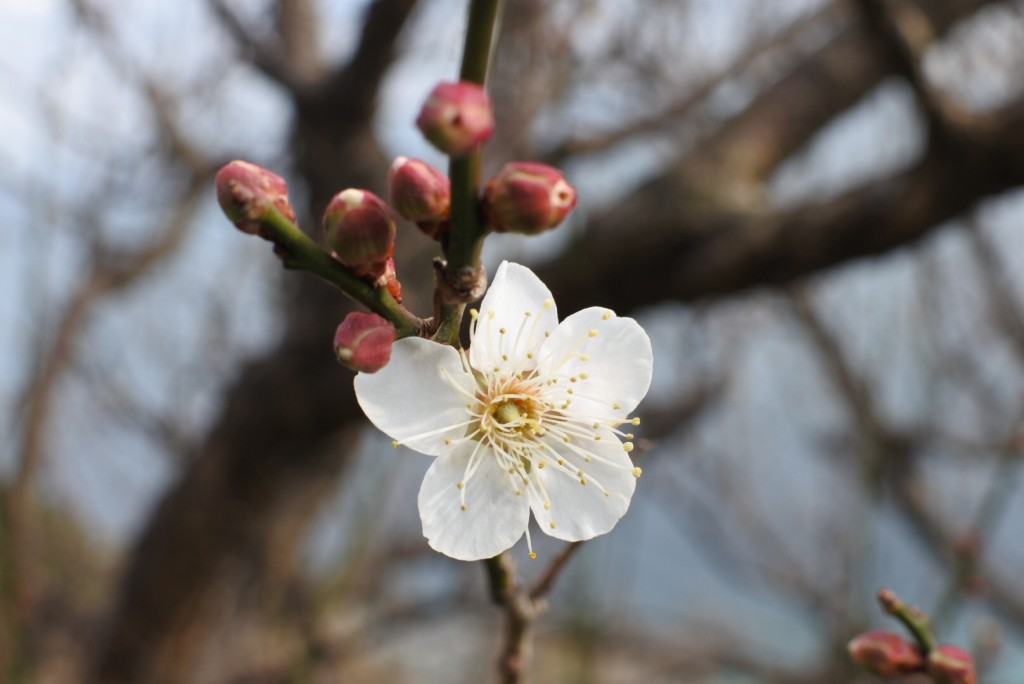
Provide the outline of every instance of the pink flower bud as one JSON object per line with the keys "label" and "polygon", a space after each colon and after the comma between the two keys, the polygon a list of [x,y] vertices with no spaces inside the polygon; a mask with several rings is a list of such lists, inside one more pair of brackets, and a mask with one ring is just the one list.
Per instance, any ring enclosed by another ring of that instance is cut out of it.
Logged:
{"label": "pink flower bud", "polygon": [[873,630],[857,636],[848,643],[847,650],[854,663],[872,673],[883,678],[894,677],[924,671],[925,664],[923,655],[918,647],[897,634],[881,630]]}
{"label": "pink flower bud", "polygon": [[457,83],[441,83],[436,86],[424,104],[416,121],[417,125],[429,142],[441,151],[452,156],[464,156],[491,137],[494,127],[493,108],[489,97],[482,86],[469,82],[461,81]]}
{"label": "pink flower bud", "polygon": [[533,235],[556,227],[576,205],[576,191],[565,179],[560,171],[544,164],[528,162],[512,162],[505,165],[497,175],[488,181],[485,191],[484,204],[490,227],[497,232],[512,232]]}
{"label": "pink flower bud", "polygon": [[936,684],[976,684],[977,678],[974,661],[971,655],[965,650],[953,645],[941,645],[929,652],[927,662],[927,669]]}
{"label": "pink flower bud", "polygon": [[393,162],[388,173],[391,201],[392,205],[397,213],[407,220],[418,223],[422,222],[436,223],[449,217],[451,193],[449,178],[441,171],[429,164],[418,159],[409,159],[405,157],[398,157]]}
{"label": "pink flower bud", "polygon": [[225,214],[237,228],[247,233],[257,235],[261,234],[260,222],[265,216],[269,208],[273,207],[291,222],[295,223],[295,213],[287,198],[287,185],[284,179],[266,169],[246,161],[236,160],[224,166],[217,173],[215,184],[218,201]]}
{"label": "pink flower bud", "polygon": [[375,313],[352,312],[348,314],[336,330],[334,338],[334,350],[339,362],[355,370],[370,373],[376,372],[385,366],[390,359],[392,346],[397,336],[396,328],[388,321]]}
{"label": "pink flower bud", "polygon": [[357,189],[347,189],[335,195],[326,208],[323,219],[323,224],[327,243],[333,251],[334,257],[357,275],[376,278],[382,274],[386,263],[393,253],[396,234],[395,219],[389,207],[378,197],[369,191]]}

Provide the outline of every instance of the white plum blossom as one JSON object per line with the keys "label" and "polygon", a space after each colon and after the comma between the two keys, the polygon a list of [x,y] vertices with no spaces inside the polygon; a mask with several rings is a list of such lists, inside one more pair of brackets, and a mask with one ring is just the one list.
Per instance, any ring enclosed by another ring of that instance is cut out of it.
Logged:
{"label": "white plum blossom", "polygon": [[630,460],[633,435],[619,429],[640,422],[629,416],[648,391],[652,375],[652,352],[649,337],[635,321],[602,308],[586,308],[560,322],[549,289],[526,267],[504,261],[474,316],[469,352],[413,337],[395,342],[389,364],[375,374],[360,373],[355,380],[356,398],[370,420],[399,444],[436,458],[422,482],[418,502],[425,537],[433,549],[457,559],[474,560],[492,557],[514,545],[525,534],[533,556],[528,527],[531,511],[543,533],[568,541],[584,540],[609,532],[628,509],[640,472]]}

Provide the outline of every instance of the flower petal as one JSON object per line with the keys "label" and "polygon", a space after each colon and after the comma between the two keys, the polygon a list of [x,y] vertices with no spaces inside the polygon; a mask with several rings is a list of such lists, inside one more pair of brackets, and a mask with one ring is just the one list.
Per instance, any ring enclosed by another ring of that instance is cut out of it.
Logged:
{"label": "flower petal", "polygon": [[653,359],[650,338],[633,318],[617,316],[607,309],[592,307],[578,312],[566,318],[545,342],[539,352],[538,370],[543,376],[560,378],[552,398],[557,401],[570,396],[575,410],[598,419],[622,419],[635,409],[648,391],[652,379]]}
{"label": "flower petal", "polygon": [[[542,468],[535,468],[532,476],[536,481],[529,486],[530,506],[541,530],[550,536],[569,541],[585,540],[609,532],[628,509],[636,484],[632,463],[620,443],[610,431],[601,430],[601,440],[579,445],[579,450],[573,450],[560,443],[550,443],[551,450],[557,454]],[[588,463],[579,451],[584,450],[592,456]],[[560,468],[557,463],[558,456],[567,462]],[[550,504],[550,509],[545,507],[544,491]]]}
{"label": "flower petal", "polygon": [[[529,519],[529,504],[525,495],[517,495],[506,471],[502,470],[490,449],[477,442],[465,441],[450,453],[438,457],[426,474],[419,493],[418,502],[424,535],[432,548],[448,556],[461,560],[477,560],[492,557],[514,545],[524,535]],[[467,466],[473,453],[478,448],[484,451],[476,455],[480,462],[470,478],[466,478]],[[458,483],[465,480],[465,488],[460,490]],[[464,499],[466,510],[461,508]]]}
{"label": "flower petal", "polygon": [[495,274],[489,289],[481,303],[469,352],[470,362],[474,369],[486,373],[501,369],[513,373],[534,368],[536,364],[535,356],[546,336],[556,329],[557,311],[549,289],[530,269],[515,263],[502,262]]}
{"label": "flower petal", "polygon": [[421,453],[437,455],[452,449],[444,441],[465,436],[469,419],[467,404],[473,401],[477,385],[472,375],[464,369],[459,354],[454,348],[414,337],[398,340],[392,348],[391,361],[382,369],[374,374],[359,373],[353,381],[358,402],[373,424],[394,439]]}

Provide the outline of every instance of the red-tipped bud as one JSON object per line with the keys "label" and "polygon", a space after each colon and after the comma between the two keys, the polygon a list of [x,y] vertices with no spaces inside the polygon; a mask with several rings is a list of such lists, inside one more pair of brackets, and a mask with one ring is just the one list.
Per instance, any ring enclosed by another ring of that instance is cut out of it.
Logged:
{"label": "red-tipped bud", "polygon": [[215,183],[218,201],[225,214],[238,229],[250,234],[261,234],[260,221],[264,219],[269,208],[273,207],[289,220],[295,223],[295,213],[288,200],[287,193],[287,184],[283,178],[259,166],[245,161],[235,160],[224,166],[218,172]]}
{"label": "red-tipped bud", "polygon": [[377,287],[385,287],[398,304],[402,302],[402,287],[397,278],[394,259],[390,258],[385,262],[383,274],[377,279],[376,283]]}
{"label": "red-tipped bud", "polygon": [[395,219],[389,207],[378,197],[369,191],[357,189],[347,189],[335,195],[326,208],[323,219],[326,240],[336,259],[360,276],[376,278],[383,274],[386,262],[393,254],[396,232]]}
{"label": "red-tipped bud", "polygon": [[429,142],[441,151],[452,156],[463,156],[490,138],[494,128],[493,107],[490,99],[483,87],[474,83],[462,81],[457,83],[441,83],[436,86],[424,104],[416,121],[417,125]]}
{"label": "red-tipped bud", "polygon": [[941,645],[929,652],[927,660],[927,670],[936,684],[976,684],[977,680],[976,670],[973,658],[966,650],[952,645]]}
{"label": "red-tipped bud", "polygon": [[449,218],[451,193],[449,178],[440,170],[421,160],[398,157],[393,162],[388,173],[391,203],[397,213],[405,219],[413,222],[434,224]]}
{"label": "red-tipped bud", "polygon": [[388,321],[375,313],[352,312],[348,314],[342,323],[338,326],[334,338],[334,350],[339,362],[355,370],[371,373],[378,371],[386,365],[390,359],[392,346],[397,336],[396,328]]}
{"label": "red-tipped bud", "polygon": [[895,633],[879,630],[873,630],[857,636],[848,643],[847,650],[853,662],[871,673],[884,678],[895,677],[917,672],[923,672],[925,665],[924,657],[917,646]]}
{"label": "red-tipped bud", "polygon": [[497,232],[510,232],[534,235],[556,227],[576,205],[576,192],[559,170],[544,164],[528,162],[512,162],[505,165],[497,175],[489,180],[485,190],[484,205],[490,227]]}

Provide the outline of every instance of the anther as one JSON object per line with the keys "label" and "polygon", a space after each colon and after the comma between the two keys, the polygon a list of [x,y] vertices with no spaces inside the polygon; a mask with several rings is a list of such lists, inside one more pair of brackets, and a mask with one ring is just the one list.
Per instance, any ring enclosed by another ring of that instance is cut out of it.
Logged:
{"label": "anther", "polygon": [[621,404],[616,402],[612,406],[613,410],[617,410],[621,409]]}
{"label": "anther", "polygon": [[613,312],[609,310],[606,310],[602,316],[602,320],[608,320],[613,316]]}
{"label": "anther", "polygon": [[587,480],[585,478],[581,478],[580,480],[580,484],[584,486],[587,484]]}
{"label": "anther", "polygon": [[466,511],[467,509],[467,505],[465,504],[461,504],[460,507],[461,511]]}
{"label": "anther", "polygon": [[536,559],[537,555],[536,553],[531,551],[528,556],[532,559]]}
{"label": "anther", "polygon": [[397,440],[393,440],[391,444],[393,448],[397,448],[399,446],[399,442]]}
{"label": "anther", "polygon": [[554,308],[555,304],[553,300],[549,298],[544,300],[543,305],[545,309],[550,309]]}
{"label": "anther", "polygon": [[585,372],[581,373],[580,373],[579,377],[584,380],[588,379],[589,378],[589,374]]}
{"label": "anther", "polygon": [[634,467],[633,472],[634,477],[639,478],[642,474],[642,469],[639,467]]}
{"label": "anther", "polygon": [[479,317],[479,313],[477,309],[470,309],[469,314],[470,312],[470,315],[473,320],[477,320]]}
{"label": "anther", "polygon": [[632,425],[637,426],[640,424],[640,418],[638,417],[634,417],[630,422]]}
{"label": "anther", "polygon": [[447,445],[451,445],[452,443],[452,442],[451,438],[446,438],[445,440],[445,444]]}
{"label": "anther", "polygon": [[556,522],[552,520],[549,524],[552,529],[556,528],[557,526]]}
{"label": "anther", "polygon": [[461,488],[462,490],[465,486],[464,482],[461,481],[457,483],[457,488],[461,490]]}
{"label": "anther", "polygon": [[499,333],[502,334],[506,334],[507,331],[506,328],[502,327],[500,328],[499,329]]}
{"label": "anther", "polygon": [[588,337],[592,338],[597,336],[599,332],[595,329],[593,329],[588,332]]}
{"label": "anther", "polygon": [[585,362],[590,360],[590,356],[586,354],[580,354],[579,357],[580,360]]}
{"label": "anther", "polygon": [[630,453],[634,450],[634,446],[632,442],[626,442],[623,444],[623,448],[626,453]]}
{"label": "anther", "polygon": [[492,309],[493,310],[488,310],[487,314],[489,318],[490,319],[494,319],[496,315],[494,310]]}

